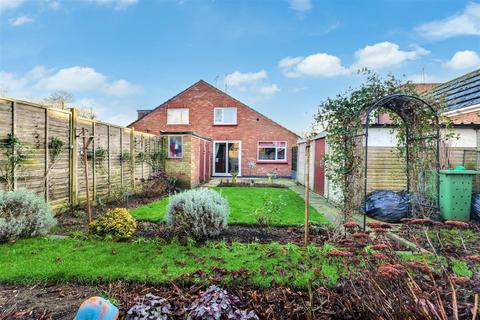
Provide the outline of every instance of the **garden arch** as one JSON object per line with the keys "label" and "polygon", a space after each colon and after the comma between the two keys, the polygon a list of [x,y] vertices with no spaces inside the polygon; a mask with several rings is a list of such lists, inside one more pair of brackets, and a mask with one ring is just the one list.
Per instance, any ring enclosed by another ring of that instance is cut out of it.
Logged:
{"label": "garden arch", "polygon": [[[411,189],[410,164],[410,147],[417,141],[425,139],[434,139],[435,143],[435,159],[434,170],[436,171],[435,178],[435,194],[437,207],[439,203],[439,180],[440,158],[439,150],[440,146],[440,127],[438,113],[428,102],[419,97],[407,94],[391,94],[379,99],[369,107],[365,111],[366,118],[364,124],[365,149],[364,154],[364,195],[363,199],[364,207],[363,228],[365,231],[366,225],[366,202],[368,179],[368,133],[370,118],[371,114],[380,108],[390,110],[401,118],[405,125],[405,149],[407,184],[407,194],[410,194]],[[433,136],[419,137],[412,139],[412,120],[417,112],[428,112],[435,126]],[[409,201],[408,214],[411,215],[411,206]]]}

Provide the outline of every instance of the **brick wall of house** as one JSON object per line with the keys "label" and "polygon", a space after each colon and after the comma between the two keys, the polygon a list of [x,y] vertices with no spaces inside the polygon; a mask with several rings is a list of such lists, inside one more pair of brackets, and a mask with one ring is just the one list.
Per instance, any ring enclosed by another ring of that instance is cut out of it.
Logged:
{"label": "brick wall of house", "polygon": [[[156,134],[162,131],[191,131],[196,132],[213,140],[241,140],[241,170],[242,176],[264,176],[269,172],[277,169],[279,176],[291,176],[291,148],[296,145],[298,137],[297,135],[214,87],[203,81],[199,81],[194,85],[166,102],[158,108],[129,126],[136,130]],[[272,163],[257,161],[257,145],[258,141],[287,141],[287,161]],[[214,107],[237,107],[237,125],[214,125]],[[189,125],[167,125],[167,112],[168,108],[189,108]],[[248,164],[252,160],[257,166],[253,169],[249,169]],[[210,152],[212,156],[214,147],[212,142]]]}
{"label": "brick wall of house", "polygon": [[178,185],[184,188],[188,188],[192,187],[191,164],[192,158],[191,135],[183,135],[183,158],[167,158],[165,162],[165,172],[169,175],[177,178]]}
{"label": "brick wall of house", "polygon": [[191,184],[192,186],[196,186],[200,184],[199,172],[200,168],[199,166],[200,164],[200,147],[202,139],[199,138],[194,136],[191,136],[191,147],[192,151],[191,156]]}
{"label": "brick wall of house", "polygon": [[476,111],[472,111],[472,112],[449,116],[450,119],[455,123],[465,123],[467,124],[472,123],[479,124],[480,122],[480,112]]}

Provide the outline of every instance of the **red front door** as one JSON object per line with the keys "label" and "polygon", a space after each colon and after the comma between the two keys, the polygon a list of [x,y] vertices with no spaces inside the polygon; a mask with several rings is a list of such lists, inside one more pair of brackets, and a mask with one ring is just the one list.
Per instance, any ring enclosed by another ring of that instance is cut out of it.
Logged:
{"label": "red front door", "polygon": [[320,194],[324,194],[325,190],[325,172],[324,168],[323,159],[325,152],[325,138],[321,138],[316,140],[315,141],[315,147],[314,170],[314,191]]}

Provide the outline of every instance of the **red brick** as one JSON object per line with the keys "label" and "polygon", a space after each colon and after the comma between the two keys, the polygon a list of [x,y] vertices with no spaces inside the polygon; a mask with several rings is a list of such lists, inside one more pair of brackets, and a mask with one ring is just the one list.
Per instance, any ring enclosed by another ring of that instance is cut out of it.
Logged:
{"label": "red brick", "polygon": [[[291,176],[291,148],[296,145],[298,136],[292,132],[218,89],[203,81],[199,81],[195,84],[128,126],[136,129],[134,130],[158,134],[162,131],[192,131],[215,140],[242,140],[241,175],[263,176],[276,168],[280,176]],[[287,161],[283,163],[257,163],[257,141],[287,141]],[[222,126],[214,125],[214,107],[237,107],[237,125],[226,125]],[[184,108],[189,108],[189,125],[167,125],[167,108]],[[256,162],[256,167],[251,173],[248,167],[248,163],[251,159]],[[213,154],[213,143],[210,148],[210,154]]]}

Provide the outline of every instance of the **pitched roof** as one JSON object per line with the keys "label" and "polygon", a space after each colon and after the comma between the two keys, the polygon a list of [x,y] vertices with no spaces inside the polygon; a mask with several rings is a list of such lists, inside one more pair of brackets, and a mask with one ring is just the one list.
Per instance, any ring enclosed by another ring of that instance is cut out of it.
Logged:
{"label": "pitched roof", "polygon": [[447,105],[443,111],[446,112],[455,110],[475,105],[480,104],[480,68],[471,72],[435,87],[429,94],[433,97],[439,99],[443,98]]}
{"label": "pitched roof", "polygon": [[298,137],[299,135],[292,131],[286,128],[277,122],[264,115],[247,105],[223,91],[219,89],[204,80],[200,80],[195,83],[182,91],[176,95],[166,101],[157,107],[151,110],[146,114],[136,120],[126,127],[129,127],[151,114],[157,110],[165,106],[166,104],[190,89],[200,84],[205,84],[210,88],[221,93],[222,94],[237,102],[243,106],[261,115],[270,121]]}

